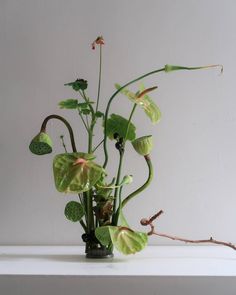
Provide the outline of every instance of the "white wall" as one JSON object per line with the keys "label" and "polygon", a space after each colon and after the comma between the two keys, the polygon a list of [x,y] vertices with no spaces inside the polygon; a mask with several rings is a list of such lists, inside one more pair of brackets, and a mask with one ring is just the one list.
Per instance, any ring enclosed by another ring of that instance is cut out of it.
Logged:
{"label": "white wall", "polygon": [[[159,85],[159,89],[152,96],[161,108],[163,116],[160,125],[152,126],[140,109],[134,119],[138,129],[138,135],[153,134],[155,138],[155,148],[152,155],[156,170],[155,179],[149,189],[129,204],[125,210],[133,227],[140,228],[138,221],[162,208],[166,213],[159,221],[159,229],[165,232],[196,238],[213,236],[228,241],[236,242],[235,232],[236,220],[235,208],[236,204],[236,115],[235,80],[236,74],[235,1],[191,0],[102,1],[56,0],[0,0],[0,128],[1,132],[0,151],[0,186],[1,190],[0,209],[0,244],[80,244],[80,227],[65,220],[63,214],[65,203],[75,197],[61,195],[54,188],[51,165],[53,156],[37,157],[29,153],[28,146],[31,139],[38,131],[44,116],[53,113],[65,115],[76,129],[77,144],[83,149],[86,144],[79,119],[73,111],[61,111],[57,105],[60,100],[75,97],[74,92],[62,85],[79,77],[88,79],[91,98],[96,96],[98,51],[92,51],[89,44],[101,33],[105,37],[102,98],[103,106],[113,91],[115,82],[123,83],[143,73],[161,67],[167,63],[191,66],[220,63],[224,65],[224,74],[220,76],[217,70],[208,70],[196,72],[179,72],[150,77],[146,81],[147,86]],[[142,159],[134,154],[130,146],[124,174],[132,173],[135,177],[132,186],[126,192],[133,190],[146,179],[147,172]],[[48,130],[54,140],[56,153],[62,152],[59,138],[60,133],[67,135],[62,124],[53,121]],[[131,107],[125,98],[121,97],[113,106],[113,111],[126,115]],[[108,169],[112,173],[117,162],[117,156],[114,152]],[[174,244],[169,241],[152,238],[151,243]],[[103,161],[102,151],[98,159]]]}

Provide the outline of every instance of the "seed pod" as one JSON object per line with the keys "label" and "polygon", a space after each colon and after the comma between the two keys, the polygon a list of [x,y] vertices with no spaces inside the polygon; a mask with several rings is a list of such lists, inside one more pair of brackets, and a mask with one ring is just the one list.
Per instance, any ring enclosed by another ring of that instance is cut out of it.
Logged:
{"label": "seed pod", "polygon": [[34,137],[29,146],[30,151],[34,154],[39,155],[43,155],[48,154],[52,152],[52,141],[48,134],[44,132],[40,132],[39,134]]}
{"label": "seed pod", "polygon": [[132,144],[137,153],[143,156],[144,156],[148,155],[151,151],[153,147],[153,144],[152,135],[148,135],[150,136],[145,136],[138,138],[133,141],[132,140]]}

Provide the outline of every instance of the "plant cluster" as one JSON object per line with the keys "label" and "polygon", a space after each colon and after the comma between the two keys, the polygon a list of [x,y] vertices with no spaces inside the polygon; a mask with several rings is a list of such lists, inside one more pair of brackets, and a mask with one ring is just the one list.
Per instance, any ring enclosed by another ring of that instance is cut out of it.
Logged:
{"label": "plant cluster", "polygon": [[[105,41],[100,35],[92,44],[92,49],[99,48],[99,68],[97,97],[95,101],[88,96],[88,82],[81,78],[69,83],[65,84],[73,90],[77,96],[76,98],[64,100],[59,103],[60,108],[76,111],[80,117],[87,134],[87,150],[82,152],[77,150],[74,138],[74,134],[71,126],[65,118],[54,114],[46,117],[42,124],[39,134],[32,140],[29,147],[31,152],[37,155],[44,155],[52,152],[52,141],[46,131],[48,120],[55,119],[62,121],[69,131],[72,152],[68,151],[62,134],[61,139],[65,152],[55,156],[53,162],[53,170],[56,189],[62,193],[78,195],[78,201],[69,201],[65,208],[65,215],[68,220],[80,223],[84,231],[82,238],[85,243],[87,252],[91,249],[107,249],[111,251],[113,246],[124,254],[132,254],[142,250],[147,244],[148,236],[153,234],[162,235],[154,231],[153,222],[162,212],[154,215],[151,219],[141,219],[141,225],[151,225],[151,232],[139,232],[130,228],[123,214],[123,209],[131,199],[135,197],[148,187],[153,177],[153,167],[150,154],[153,146],[152,135],[146,135],[137,138],[135,125],[132,121],[137,108],[143,109],[144,113],[153,124],[157,124],[162,116],[158,106],[148,95],[158,88],[154,86],[145,88],[142,82],[136,92],[131,92],[127,87],[151,75],[181,70],[194,70],[219,66],[215,65],[200,67],[187,67],[168,65],[145,74],[123,85],[115,84],[116,90],[108,100],[105,112],[100,111],[100,93],[102,77],[102,52]],[[132,182],[132,175],[123,175],[122,167],[127,146],[130,142],[135,150],[144,160],[148,169],[147,181],[127,196],[123,192],[123,188]],[[109,114],[111,104],[118,94],[124,95],[130,102],[131,108],[129,117],[125,118],[119,114]],[[108,140],[113,141],[119,157],[116,176],[110,177],[106,170],[109,160],[109,154],[107,144]],[[96,162],[95,151],[103,146],[104,156],[104,161],[102,165]],[[94,128],[98,124],[103,131],[103,138],[95,144]],[[179,239],[175,237],[164,235],[172,239]],[[214,242],[213,239],[206,242]],[[192,241],[181,239],[186,242]]]}

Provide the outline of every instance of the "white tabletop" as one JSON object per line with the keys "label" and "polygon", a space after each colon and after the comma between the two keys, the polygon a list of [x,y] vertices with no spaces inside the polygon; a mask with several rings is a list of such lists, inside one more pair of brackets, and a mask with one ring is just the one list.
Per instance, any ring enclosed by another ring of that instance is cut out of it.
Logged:
{"label": "white tabletop", "polygon": [[229,277],[236,276],[236,252],[228,248],[219,246],[150,246],[141,252],[130,256],[125,256],[115,252],[114,258],[104,259],[86,259],[84,255],[84,247],[78,246],[0,246],[0,275],[48,275],[71,276],[169,276],[216,276]]}

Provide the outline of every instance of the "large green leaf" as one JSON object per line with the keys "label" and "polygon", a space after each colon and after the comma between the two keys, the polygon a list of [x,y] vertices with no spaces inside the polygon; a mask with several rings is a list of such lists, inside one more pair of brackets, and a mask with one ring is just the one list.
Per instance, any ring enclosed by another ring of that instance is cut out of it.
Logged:
{"label": "large green leaf", "polygon": [[81,220],[85,213],[84,210],[83,206],[78,202],[74,201],[69,201],[71,202],[68,202],[65,208],[65,209],[64,213],[67,219],[73,222],[76,222]]}
{"label": "large green leaf", "polygon": [[97,227],[95,230],[95,235],[96,237],[103,246],[106,246],[110,244],[111,243],[111,239],[110,235],[109,228],[108,226],[100,226],[102,227]]}
{"label": "large green leaf", "polygon": [[92,161],[93,155],[82,153],[66,153],[64,154],[60,154],[55,157],[53,163],[53,168],[55,184],[56,187],[59,192],[70,193],[78,193],[87,191],[91,189],[96,183],[100,178],[104,170],[101,166]]}
{"label": "large green leaf", "polygon": [[125,136],[127,141],[128,140],[133,141],[136,137],[136,136],[135,132],[136,128],[132,122],[130,122],[127,134],[126,136],[126,131],[128,126],[128,120],[127,120],[121,116],[116,114],[111,114],[110,118],[107,121],[107,135],[111,140],[114,139],[114,134],[118,133],[119,135],[119,137],[125,138]]}
{"label": "large green leaf", "polygon": [[[155,87],[147,89],[141,84],[139,90],[136,94],[132,92],[125,88],[120,91],[120,92],[126,96],[134,103],[140,106],[144,110],[146,114],[150,119],[152,123],[158,123],[161,117],[161,113],[159,108],[145,92],[149,92],[157,88]],[[116,89],[120,89],[122,85],[116,84],[115,85]]]}
{"label": "large green leaf", "polygon": [[131,254],[133,254],[142,250],[147,244],[148,239],[148,235],[146,233],[140,232],[136,232],[132,230],[129,228],[125,227],[109,226],[109,230],[111,239],[113,244],[117,250],[126,255]]}

